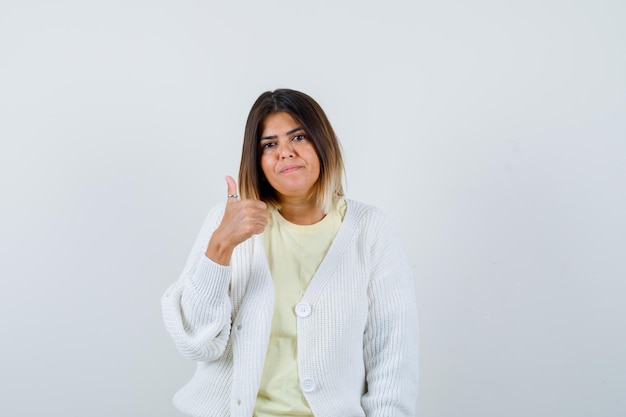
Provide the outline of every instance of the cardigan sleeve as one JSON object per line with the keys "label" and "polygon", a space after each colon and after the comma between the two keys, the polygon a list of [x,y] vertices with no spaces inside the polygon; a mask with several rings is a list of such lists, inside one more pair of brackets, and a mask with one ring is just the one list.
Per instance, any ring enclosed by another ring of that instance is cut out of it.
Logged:
{"label": "cardigan sleeve", "polygon": [[219,358],[224,352],[230,333],[231,302],[229,294],[229,286],[231,274],[231,267],[218,264],[206,257],[205,252],[211,235],[218,226],[222,216],[223,208],[217,207],[210,211],[194,244],[185,266],[178,280],[167,289],[161,300],[164,324],[179,351],[188,359],[200,361],[210,361]]}
{"label": "cardigan sleeve", "polygon": [[416,412],[418,381],[418,324],[414,282],[409,264],[406,260],[394,229],[386,218],[382,218],[380,222],[375,222],[377,231],[373,234],[372,253],[373,264],[367,292],[369,309],[366,327],[364,334],[364,355],[367,389],[361,401],[367,417],[395,416],[414,417]]}

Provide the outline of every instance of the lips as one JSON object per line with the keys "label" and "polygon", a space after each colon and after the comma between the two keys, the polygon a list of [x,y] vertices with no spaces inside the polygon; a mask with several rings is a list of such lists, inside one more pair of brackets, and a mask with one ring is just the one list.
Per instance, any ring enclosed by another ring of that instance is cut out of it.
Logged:
{"label": "lips", "polygon": [[299,165],[289,165],[280,169],[280,171],[279,171],[281,174],[294,172],[303,167]]}

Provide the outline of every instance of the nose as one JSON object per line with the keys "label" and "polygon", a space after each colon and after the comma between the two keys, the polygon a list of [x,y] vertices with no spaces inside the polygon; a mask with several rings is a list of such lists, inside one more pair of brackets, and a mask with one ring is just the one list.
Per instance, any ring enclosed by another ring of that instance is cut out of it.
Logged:
{"label": "nose", "polygon": [[281,159],[292,158],[294,157],[294,149],[292,145],[291,141],[289,141],[285,143],[280,145],[280,155]]}

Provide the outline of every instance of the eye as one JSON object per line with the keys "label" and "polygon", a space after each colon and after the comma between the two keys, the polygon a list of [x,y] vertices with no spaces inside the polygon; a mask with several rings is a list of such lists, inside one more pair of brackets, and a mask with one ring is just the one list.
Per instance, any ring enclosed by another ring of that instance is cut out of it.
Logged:
{"label": "eye", "polygon": [[307,137],[303,134],[297,134],[299,135],[295,135],[292,139],[292,140],[297,141],[305,140],[306,138]]}
{"label": "eye", "polygon": [[276,146],[276,142],[266,142],[261,144],[261,148],[262,150],[266,150],[270,149],[275,146]]}

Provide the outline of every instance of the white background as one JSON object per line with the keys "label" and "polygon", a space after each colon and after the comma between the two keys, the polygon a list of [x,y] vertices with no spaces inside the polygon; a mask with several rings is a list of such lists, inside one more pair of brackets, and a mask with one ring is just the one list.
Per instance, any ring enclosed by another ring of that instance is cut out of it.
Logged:
{"label": "white background", "polygon": [[1,331],[0,416],[152,417],[181,415],[171,407],[171,395],[190,378],[194,366],[177,353],[161,322],[160,295],[179,273],[207,210],[226,197],[225,173],[236,177],[245,118],[252,103],[262,91],[283,87],[299,89],[313,96],[324,107],[345,148],[349,197],[383,207],[399,226],[413,267],[421,321],[421,379],[418,417],[577,417],[626,415],[626,77],[626,4],[622,1],[306,1],[222,2],[194,1],[3,1],[0,5],[0,327]]}

